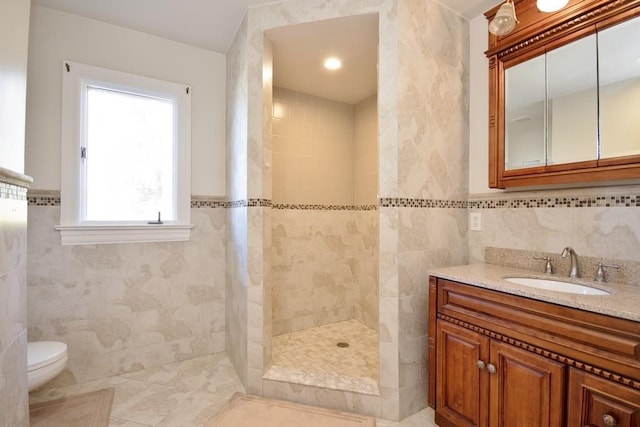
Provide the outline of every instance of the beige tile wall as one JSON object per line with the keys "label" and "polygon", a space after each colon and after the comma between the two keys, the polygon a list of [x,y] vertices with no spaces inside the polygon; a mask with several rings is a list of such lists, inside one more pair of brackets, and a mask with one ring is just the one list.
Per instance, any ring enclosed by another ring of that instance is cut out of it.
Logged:
{"label": "beige tile wall", "polygon": [[27,201],[0,197],[0,426],[29,426],[28,407],[26,347],[27,349],[27,324],[26,301],[27,296],[26,275],[27,233]]}
{"label": "beige tile wall", "polygon": [[[270,129],[270,105],[265,104],[264,79],[264,32],[270,28],[364,13],[379,13],[379,83],[378,88],[379,196],[448,200],[465,200],[468,190],[468,23],[460,16],[433,0],[383,0],[368,2],[357,0],[292,0],[248,9],[246,33],[243,29],[241,43],[245,43],[248,75],[242,77],[248,86],[247,91],[230,95],[247,102],[249,111],[246,138],[248,170],[247,187],[249,197],[268,197],[268,173],[265,168],[272,146],[261,144]],[[400,315],[401,297],[399,291],[400,274],[399,261],[402,241],[414,237],[400,232],[401,208],[384,208],[379,211],[380,337],[380,396],[357,396],[338,390],[300,388],[295,394],[306,402],[367,413],[379,413],[386,419],[399,419],[424,407],[427,379],[425,374],[426,354],[423,344],[423,327],[414,337],[399,333],[424,316],[419,303],[406,305],[406,314]],[[262,268],[250,282],[257,287],[256,294],[246,296],[251,308],[248,312],[248,391],[270,395],[269,382],[262,379],[264,349],[268,345],[262,332],[271,324],[262,317],[266,309],[265,292],[270,280],[268,269]],[[440,265],[450,265],[466,258],[466,234],[441,244],[436,252],[423,251],[427,265],[433,259]],[[429,224],[440,224],[456,229],[461,221],[466,223],[466,212],[458,216],[446,209],[432,208],[424,220],[426,224],[415,224],[419,231]],[[249,245],[261,243],[263,251],[270,251],[271,235],[255,226],[247,235]],[[408,275],[419,277],[419,264],[410,264]],[[443,230],[440,235],[456,236],[454,230]],[[261,225],[266,216],[262,212]]]}
{"label": "beige tile wall", "polygon": [[377,278],[377,211],[317,210],[274,209],[272,213],[272,274],[273,334],[276,335],[355,318],[376,331],[378,323]]}
{"label": "beige tile wall", "polygon": [[377,97],[375,94],[355,105],[354,117],[354,149],[353,156],[354,188],[354,204],[359,205],[377,205],[378,185],[378,132]]}
{"label": "beige tile wall", "polygon": [[342,205],[354,203],[354,142],[354,106],[281,88],[274,87],[273,91],[274,113],[278,115],[272,119],[273,179],[273,199],[274,203]]}
{"label": "beige tile wall", "polygon": [[59,222],[60,206],[29,206],[28,267],[28,302],[29,340],[52,340],[65,342],[68,346],[69,358],[67,369],[46,387],[97,379],[221,351],[225,348],[225,248],[226,210],[221,208],[192,209],[191,218],[194,225],[190,241],[186,242],[61,246],[59,233],[54,228]]}
{"label": "beige tile wall", "polygon": [[[225,346],[230,359],[243,384],[247,385],[247,332],[248,328],[247,319],[247,280],[246,260],[247,256],[247,207],[227,209],[225,269]],[[227,176],[226,180],[227,197],[230,201],[246,199],[247,195],[247,170],[248,166],[247,135],[248,124],[247,93],[248,88],[246,51],[247,49],[246,36],[248,24],[246,17],[238,29],[235,39],[227,55],[227,115],[226,142]]]}
{"label": "beige tile wall", "polygon": [[[277,335],[302,329],[355,318],[377,331],[378,314],[377,287],[377,214],[373,211],[274,209],[272,213],[273,244],[272,259],[272,272],[273,334]],[[377,111],[375,94],[355,106],[275,87],[273,91],[273,202],[287,204],[354,205],[356,193],[361,204],[377,204]]]}

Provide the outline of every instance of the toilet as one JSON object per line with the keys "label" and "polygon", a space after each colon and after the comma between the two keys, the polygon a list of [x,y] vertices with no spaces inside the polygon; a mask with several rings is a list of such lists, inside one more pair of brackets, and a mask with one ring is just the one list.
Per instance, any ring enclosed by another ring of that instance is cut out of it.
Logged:
{"label": "toilet", "polygon": [[65,343],[52,341],[38,341],[34,342],[28,342],[27,347],[28,377],[28,390],[31,391],[51,380],[63,371],[66,365],[68,359],[67,350],[67,346]]}

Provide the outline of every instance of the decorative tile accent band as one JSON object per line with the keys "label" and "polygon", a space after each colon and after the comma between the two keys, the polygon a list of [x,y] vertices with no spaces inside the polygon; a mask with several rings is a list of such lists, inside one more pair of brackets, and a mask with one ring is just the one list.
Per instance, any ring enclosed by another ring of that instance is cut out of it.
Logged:
{"label": "decorative tile accent band", "polygon": [[618,195],[616,196],[595,196],[567,197],[527,198],[495,200],[470,200],[467,206],[471,209],[519,208],[565,208],[598,207],[640,207],[640,195]]}
{"label": "decorative tile accent band", "polygon": [[227,208],[228,202],[218,199],[207,200],[203,199],[193,200],[192,198],[191,203],[191,208]]}
{"label": "decorative tile accent band", "polygon": [[29,206],[60,206],[61,202],[60,196],[40,196],[42,195],[36,196],[28,195],[27,199]]}
{"label": "decorative tile accent band", "polygon": [[443,208],[466,209],[468,202],[461,200],[449,200],[427,199],[399,198],[379,198],[379,207],[398,207],[421,208]]}
{"label": "decorative tile accent band", "polygon": [[[640,195],[632,194],[605,196],[550,197],[530,198],[471,200],[467,201],[461,200],[420,199],[406,198],[382,198],[378,199],[378,205],[334,205],[312,204],[288,204],[274,203],[269,199],[258,198],[230,201],[198,197],[191,200],[191,208],[229,208],[252,207],[271,207],[275,209],[310,210],[375,210],[381,207],[468,209],[529,208],[570,208],[593,207],[640,207]],[[60,206],[60,197],[59,192],[44,192],[40,194],[29,195],[26,188],[8,183],[0,182],[0,198],[27,200],[29,206]]]}
{"label": "decorative tile accent band", "polygon": [[27,200],[27,188],[13,184],[4,182],[0,182],[0,199],[7,199],[24,201]]}
{"label": "decorative tile accent band", "polygon": [[334,205],[312,204],[282,204],[274,203],[272,206],[273,209],[290,210],[313,210],[348,211],[366,211],[377,210],[377,205]]}
{"label": "decorative tile accent band", "polygon": [[227,202],[226,208],[230,208],[251,207],[271,207],[273,202],[269,199],[255,198],[240,200],[231,201]]}

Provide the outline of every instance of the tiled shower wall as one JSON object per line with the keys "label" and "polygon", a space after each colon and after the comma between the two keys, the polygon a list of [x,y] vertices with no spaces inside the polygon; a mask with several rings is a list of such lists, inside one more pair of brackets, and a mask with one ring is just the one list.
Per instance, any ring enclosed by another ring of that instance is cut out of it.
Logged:
{"label": "tiled shower wall", "polygon": [[[248,86],[247,91],[230,94],[242,102],[248,102],[247,138],[227,141],[246,147],[248,200],[271,201],[269,165],[271,155],[271,120],[270,101],[265,93],[264,62],[266,56],[264,32],[270,28],[364,13],[379,13],[378,157],[379,235],[379,351],[380,357],[379,396],[295,385],[263,379],[264,355],[269,343],[262,331],[271,330],[271,323],[264,315],[270,308],[270,275],[267,269],[254,270],[246,268],[251,280],[246,302],[251,306],[247,316],[247,389],[255,393],[379,416],[389,419],[401,419],[425,406],[427,385],[426,318],[423,309],[428,304],[423,275],[431,266],[453,265],[467,260],[466,201],[468,190],[468,21],[433,0],[382,0],[371,2],[356,0],[293,0],[249,9],[246,24],[236,39],[235,52],[243,52],[249,74],[241,78]],[[248,259],[260,259],[272,246],[271,231],[256,227],[247,227]],[[270,223],[270,213],[259,205],[250,209],[260,224]],[[261,241],[262,253],[256,245],[256,255],[252,258],[250,245]],[[242,282],[229,284],[240,293]],[[435,236],[425,238],[421,235],[432,230]]]}
{"label": "tiled shower wall", "polygon": [[354,199],[353,203],[356,205],[371,205],[377,203],[378,185],[378,134],[377,95],[374,94],[355,105],[354,116],[354,145],[353,149]]}
{"label": "tiled shower wall", "polygon": [[299,204],[352,205],[354,198],[354,106],[281,88],[273,87],[274,114],[279,115],[272,119],[273,202],[279,204]]}
{"label": "tiled shower wall", "polygon": [[[356,106],[276,87],[273,91],[274,115],[272,122],[273,165],[272,256],[272,297],[273,335],[355,318],[376,331],[378,326],[377,277],[377,213],[375,209],[377,181],[377,113],[375,94]],[[373,205],[353,206],[356,194]]]}
{"label": "tiled shower wall", "polygon": [[[243,384],[247,385],[247,369],[248,365],[247,344],[248,267],[247,262],[247,207],[240,206],[227,210],[226,249],[225,292],[225,314],[226,334],[225,339],[227,352]],[[246,29],[248,24],[245,16],[238,30],[234,42],[227,55],[227,110],[226,141],[227,175],[226,182],[228,199],[232,201],[247,199],[247,135],[248,125],[247,86]]]}
{"label": "tiled shower wall", "polygon": [[278,335],[307,328],[355,318],[376,331],[378,326],[377,281],[377,210],[321,210],[273,209],[272,214],[273,234],[272,272],[273,284],[272,298],[273,310],[273,334]]}
{"label": "tiled shower wall", "polygon": [[69,358],[67,369],[46,387],[51,387],[101,378],[221,351],[225,349],[225,248],[226,210],[213,201],[197,201],[191,212],[193,228],[190,242],[180,242],[61,246],[59,233],[54,228],[60,221],[59,194],[46,195],[29,196],[28,275],[28,298],[29,340],[55,340],[68,344]]}

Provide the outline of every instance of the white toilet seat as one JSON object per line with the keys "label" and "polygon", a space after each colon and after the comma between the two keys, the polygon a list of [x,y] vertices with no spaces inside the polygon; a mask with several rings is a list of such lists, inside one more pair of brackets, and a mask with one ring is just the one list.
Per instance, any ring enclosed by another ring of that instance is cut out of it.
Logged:
{"label": "white toilet seat", "polygon": [[29,342],[27,346],[27,358],[28,370],[29,372],[52,364],[66,356],[67,352],[67,345],[61,342],[47,341],[39,341],[35,342]]}
{"label": "white toilet seat", "polygon": [[30,391],[49,381],[63,371],[67,363],[68,358],[67,351],[67,346],[65,343],[50,341],[40,341],[36,342],[29,342],[27,346],[28,382],[28,389]]}

